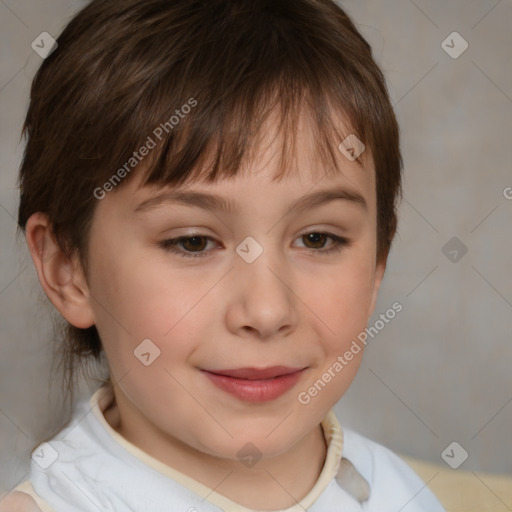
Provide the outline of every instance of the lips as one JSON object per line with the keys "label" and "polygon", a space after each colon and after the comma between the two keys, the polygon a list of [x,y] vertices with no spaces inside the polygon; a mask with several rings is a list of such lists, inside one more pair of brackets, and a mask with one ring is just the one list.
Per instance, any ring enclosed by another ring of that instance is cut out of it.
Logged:
{"label": "lips", "polygon": [[239,379],[256,380],[271,379],[273,378],[291,374],[304,368],[299,367],[295,368],[283,366],[274,366],[261,369],[253,368],[245,368],[222,370],[205,370],[211,373]]}
{"label": "lips", "polygon": [[205,376],[218,388],[245,402],[265,402],[277,399],[295,386],[301,377],[306,368],[296,368],[281,366],[274,366],[261,369],[255,368],[245,368],[222,370],[202,370]]}

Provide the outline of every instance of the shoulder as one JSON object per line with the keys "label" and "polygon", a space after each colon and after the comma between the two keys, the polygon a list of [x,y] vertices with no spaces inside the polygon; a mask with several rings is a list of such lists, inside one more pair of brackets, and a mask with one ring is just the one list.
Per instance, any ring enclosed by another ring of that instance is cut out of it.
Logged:
{"label": "shoulder", "polygon": [[0,500],[0,512],[43,512],[41,508],[37,505],[35,501],[30,495],[20,491],[13,491],[6,496]]}
{"label": "shoulder", "polygon": [[[360,473],[368,482],[371,490],[368,505],[378,505],[378,509],[383,512],[389,510],[403,510],[409,512],[444,512],[443,507],[421,479],[407,464],[403,459],[384,446],[361,435],[349,429],[343,429],[344,438],[343,457],[349,460]],[[370,506],[369,510],[374,510]]]}
{"label": "shoulder", "polygon": [[15,488],[0,501],[0,512],[56,512],[53,508],[37,494],[32,484],[31,480],[26,480]]}

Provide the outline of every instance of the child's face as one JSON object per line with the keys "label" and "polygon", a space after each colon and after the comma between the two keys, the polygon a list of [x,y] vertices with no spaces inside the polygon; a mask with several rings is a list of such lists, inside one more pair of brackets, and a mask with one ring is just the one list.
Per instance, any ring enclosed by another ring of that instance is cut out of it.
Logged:
{"label": "child's face", "polygon": [[[90,266],[89,283],[91,311],[107,356],[118,400],[124,403],[124,412],[147,429],[139,432],[141,441],[149,432],[171,437],[205,453],[231,458],[249,441],[267,456],[285,451],[316,426],[349,386],[360,364],[362,350],[339,372],[332,371],[333,365],[365,328],[372,312],[384,267],[376,264],[376,196],[374,167],[363,168],[337,153],[344,175],[326,177],[304,132],[298,142],[297,172],[280,182],[270,182],[277,168],[277,141],[259,153],[253,165],[238,177],[213,184],[194,182],[179,189],[214,196],[232,204],[233,212],[163,201],[137,211],[141,203],[176,188],[140,187],[141,173],[97,203],[91,227],[89,253]],[[207,371],[276,366],[302,369],[291,388],[277,386],[261,394],[262,382],[254,383],[250,389],[234,386],[235,395],[214,384]],[[352,200],[336,199],[290,214],[290,205],[321,191],[338,191],[343,188],[363,196],[366,207]],[[332,238],[302,236],[310,232],[331,234],[349,239],[350,245],[337,248]],[[161,245],[165,240],[192,235],[199,236],[174,246],[176,253]],[[323,377],[325,387],[313,397],[307,390],[330,369],[331,378]]]}

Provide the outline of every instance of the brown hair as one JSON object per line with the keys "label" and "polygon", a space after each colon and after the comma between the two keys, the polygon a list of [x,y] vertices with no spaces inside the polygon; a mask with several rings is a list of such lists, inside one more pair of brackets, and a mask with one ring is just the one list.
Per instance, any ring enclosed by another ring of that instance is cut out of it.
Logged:
{"label": "brown hair", "polygon": [[[352,131],[368,148],[357,161],[373,158],[376,171],[377,213],[377,259],[386,259],[396,230],[396,202],[401,193],[402,160],[399,147],[399,129],[381,70],[372,58],[371,49],[344,11],[331,0],[108,0],[93,0],[72,19],[57,40],[59,46],[42,64],[33,81],[29,107],[22,133],[27,139],[20,175],[19,229],[24,231],[28,217],[38,211],[48,214],[57,241],[67,255],[77,254],[87,275],[88,230],[100,189],[107,190],[115,175],[128,179],[134,153],[151,139],[158,145],[151,153],[144,184],[178,185],[197,178],[208,157],[208,182],[236,174],[270,113],[278,107],[284,138],[280,176],[293,167],[287,164],[287,139],[294,134],[299,113],[307,110],[317,142],[318,152],[327,169],[336,168],[334,157],[338,144]],[[67,374],[67,391],[72,393],[74,373],[89,356],[99,360],[102,344],[95,326],[83,330],[67,324],[63,358]],[[336,113],[344,116],[351,131],[341,134],[336,129]]]}

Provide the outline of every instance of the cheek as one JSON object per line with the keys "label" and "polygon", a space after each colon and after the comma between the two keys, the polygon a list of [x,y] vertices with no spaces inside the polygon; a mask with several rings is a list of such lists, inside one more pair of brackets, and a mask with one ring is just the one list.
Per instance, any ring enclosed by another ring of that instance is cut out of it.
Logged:
{"label": "cheek", "polygon": [[311,377],[299,391],[297,399],[303,413],[308,415],[312,412],[319,417],[342,397],[352,382],[360,366],[365,346],[358,338],[367,326],[369,305],[371,296],[371,281],[368,277],[368,266],[364,265],[348,266],[337,276],[326,283],[322,293],[315,293],[310,299],[314,313],[311,320],[316,327],[316,339],[320,341],[321,354],[313,371]]}
{"label": "cheek", "polygon": [[374,263],[373,258],[354,253],[338,265],[325,269],[323,274],[317,274],[304,280],[303,293],[306,298],[305,302],[309,307],[325,324],[325,328],[330,334],[329,338],[333,341],[335,345],[341,343],[348,333],[353,334],[366,325],[373,292]]}
{"label": "cheek", "polygon": [[205,287],[204,279],[166,264],[161,258],[150,258],[142,249],[137,252],[132,248],[123,248],[121,244],[116,245],[114,255],[111,244],[110,249],[106,249],[96,260],[96,265],[92,272],[91,291],[93,298],[93,304],[98,316],[98,323],[108,324],[113,322],[119,328],[132,334],[134,338],[157,336],[161,337],[166,333],[193,308]]}
{"label": "cheek", "polygon": [[[168,379],[159,368],[176,371],[189,357],[204,330],[204,319],[215,314],[215,305],[205,297],[215,281],[195,272],[184,271],[164,265],[161,261],[150,261],[146,258],[140,258],[132,251],[127,258],[117,258],[104,254],[96,267],[91,285],[97,327],[113,372],[119,379],[129,371],[133,379],[143,378],[154,382],[156,375]],[[152,367],[150,372],[144,367],[149,361]]]}
{"label": "cheek", "polygon": [[311,317],[317,330],[316,336],[321,342],[322,357],[317,366],[311,379],[298,398],[300,403],[318,409],[318,413],[337,402],[347,389],[354,378],[360,365],[365,345],[357,338],[367,327],[369,309],[373,292],[374,260],[373,254],[368,250],[354,251],[341,263],[320,279],[316,279],[316,287],[313,280],[305,284],[308,291],[308,304],[314,313]]}

